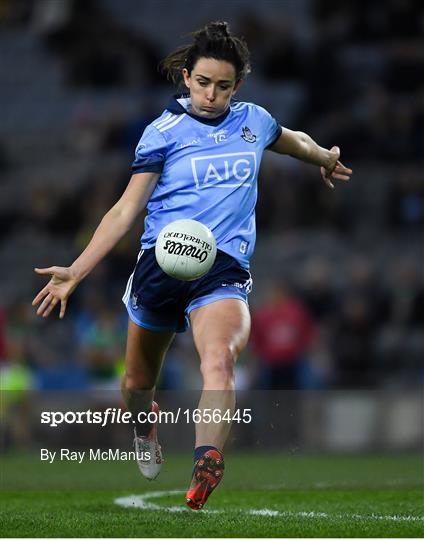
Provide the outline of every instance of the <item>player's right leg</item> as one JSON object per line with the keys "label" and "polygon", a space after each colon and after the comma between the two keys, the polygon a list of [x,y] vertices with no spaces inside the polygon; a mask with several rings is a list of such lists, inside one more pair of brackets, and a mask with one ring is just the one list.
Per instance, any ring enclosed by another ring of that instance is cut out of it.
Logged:
{"label": "player's right leg", "polygon": [[147,479],[151,480],[157,477],[162,465],[162,453],[157,437],[157,423],[144,422],[149,412],[159,413],[158,405],[153,401],[156,385],[165,355],[176,333],[169,331],[155,331],[144,328],[136,324],[130,319],[128,326],[128,331],[125,366],[125,372],[122,382],[122,393],[124,400],[136,423],[135,432],[135,448],[138,455],[137,463],[141,472]]}
{"label": "player's right leg", "polygon": [[[196,510],[201,509],[214,489],[219,485],[224,473],[224,461],[222,451],[230,429],[235,406],[235,380],[234,371],[236,359],[247,343],[250,330],[250,316],[247,303],[240,298],[222,298],[218,300],[209,297],[210,302],[192,310],[190,315],[195,346],[200,356],[203,390],[198,407],[200,411],[219,412],[221,418],[211,422],[196,422],[196,441],[195,456],[197,455],[191,483],[186,495],[186,500],[189,507]],[[229,412],[229,419],[223,419]]]}

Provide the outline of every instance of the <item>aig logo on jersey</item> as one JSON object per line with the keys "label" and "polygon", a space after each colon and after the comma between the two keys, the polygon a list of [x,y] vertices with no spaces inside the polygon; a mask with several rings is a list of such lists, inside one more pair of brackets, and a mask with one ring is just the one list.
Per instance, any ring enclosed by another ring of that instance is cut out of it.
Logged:
{"label": "aig logo on jersey", "polygon": [[194,179],[197,189],[209,187],[225,188],[244,187],[250,187],[253,179],[255,178],[257,165],[256,152],[237,152],[235,153],[229,153],[191,158],[191,165]]}

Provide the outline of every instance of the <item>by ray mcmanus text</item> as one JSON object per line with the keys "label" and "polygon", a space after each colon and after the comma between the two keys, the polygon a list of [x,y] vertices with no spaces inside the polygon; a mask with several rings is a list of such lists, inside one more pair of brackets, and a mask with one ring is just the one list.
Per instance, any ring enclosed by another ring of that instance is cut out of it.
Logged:
{"label": "by ray mcmanus text", "polygon": [[144,461],[149,461],[151,457],[150,452],[125,451],[118,449],[102,449],[98,448],[94,449],[89,449],[81,451],[76,451],[64,448],[54,451],[44,448],[40,448],[40,460],[47,463],[51,464],[56,461],[71,462],[75,462],[81,464],[84,460],[91,461],[129,461],[133,460]]}

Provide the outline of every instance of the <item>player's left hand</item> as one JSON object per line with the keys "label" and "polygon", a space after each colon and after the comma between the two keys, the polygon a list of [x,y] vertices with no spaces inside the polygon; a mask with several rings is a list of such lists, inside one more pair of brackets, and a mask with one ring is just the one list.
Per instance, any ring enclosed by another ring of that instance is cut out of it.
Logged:
{"label": "player's left hand", "polygon": [[349,181],[353,171],[349,168],[345,167],[339,160],[340,154],[340,150],[338,146],[334,146],[330,149],[331,159],[329,165],[326,167],[321,167],[320,169],[322,177],[327,186],[334,190],[333,180]]}

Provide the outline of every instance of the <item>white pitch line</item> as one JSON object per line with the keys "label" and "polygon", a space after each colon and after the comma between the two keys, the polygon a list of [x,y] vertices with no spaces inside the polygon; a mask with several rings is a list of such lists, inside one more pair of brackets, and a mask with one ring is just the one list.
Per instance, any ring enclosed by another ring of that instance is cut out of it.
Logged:
{"label": "white pitch line", "polygon": [[[315,519],[344,519],[374,521],[415,522],[424,522],[424,517],[420,516],[387,515],[369,514],[371,515],[351,514],[329,514],[324,512],[304,511],[280,511],[263,508],[264,509],[238,510],[249,515],[255,515],[269,517],[300,518]],[[141,495],[132,495],[115,499],[114,503],[125,508],[138,508],[144,510],[151,510],[175,513],[193,512],[184,506],[162,506],[149,501],[151,500],[164,497],[182,494],[186,492],[179,490],[173,490],[169,491],[156,491],[145,493]],[[201,514],[217,514],[226,513],[228,510],[212,510],[202,509]]]}

